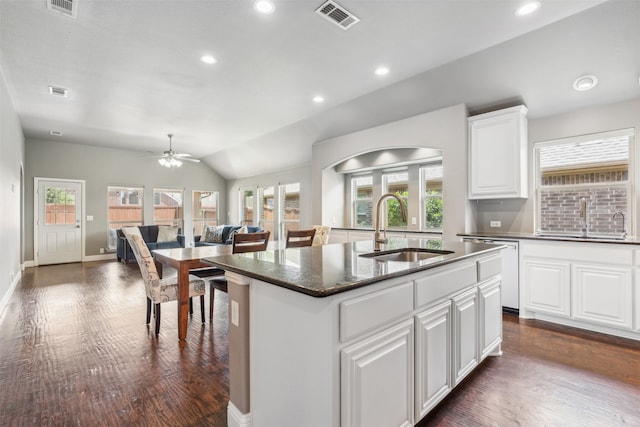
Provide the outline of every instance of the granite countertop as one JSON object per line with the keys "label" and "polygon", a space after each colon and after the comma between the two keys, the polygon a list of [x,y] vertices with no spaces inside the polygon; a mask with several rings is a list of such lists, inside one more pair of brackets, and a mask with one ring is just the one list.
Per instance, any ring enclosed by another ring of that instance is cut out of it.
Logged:
{"label": "granite countertop", "polygon": [[640,238],[628,237],[624,239],[617,239],[613,237],[601,236],[588,238],[579,237],[556,235],[540,235],[532,233],[504,232],[479,232],[462,233],[456,234],[461,237],[472,237],[492,239],[517,240],[525,239],[551,241],[577,242],[598,243],[621,244],[640,245]]}
{"label": "granite countertop", "polygon": [[455,262],[469,257],[498,250],[504,246],[469,242],[442,242],[438,240],[390,238],[388,243],[381,246],[381,251],[411,247],[450,251],[454,253],[435,256],[421,261],[411,262],[378,261],[359,255],[373,252],[373,240],[367,240],[348,243],[298,248],[270,250],[260,252],[210,257],[202,260],[217,267],[315,297],[323,297],[350,290],[388,279],[430,269]]}

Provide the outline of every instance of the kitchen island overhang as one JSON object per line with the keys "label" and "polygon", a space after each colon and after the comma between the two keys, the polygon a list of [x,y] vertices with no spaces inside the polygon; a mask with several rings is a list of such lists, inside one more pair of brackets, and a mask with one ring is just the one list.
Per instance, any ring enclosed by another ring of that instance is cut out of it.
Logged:
{"label": "kitchen island overhang", "polygon": [[273,250],[258,253],[215,257],[206,260],[226,270],[229,284],[230,395],[228,422],[230,426],[298,425],[303,426],[414,425],[487,356],[501,354],[500,254],[501,246],[481,244],[392,238],[382,251],[413,247],[452,252],[413,262],[378,261],[361,255],[373,252],[373,242],[367,241],[295,249]]}

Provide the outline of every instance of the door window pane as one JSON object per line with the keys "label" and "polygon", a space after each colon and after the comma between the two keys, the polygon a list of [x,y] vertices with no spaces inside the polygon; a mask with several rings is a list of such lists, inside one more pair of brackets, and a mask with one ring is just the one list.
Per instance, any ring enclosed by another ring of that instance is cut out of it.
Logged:
{"label": "door window pane", "polygon": [[75,225],[76,221],[75,191],[71,189],[60,187],[46,187],[45,221],[45,225]]}

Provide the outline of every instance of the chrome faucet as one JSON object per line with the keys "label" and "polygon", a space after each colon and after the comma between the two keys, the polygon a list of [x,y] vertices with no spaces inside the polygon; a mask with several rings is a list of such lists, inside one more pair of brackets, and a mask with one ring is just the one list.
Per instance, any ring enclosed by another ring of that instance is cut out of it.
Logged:
{"label": "chrome faucet", "polygon": [[395,194],[391,193],[386,193],[379,198],[377,202],[376,211],[375,229],[374,240],[374,251],[380,251],[380,244],[387,243],[386,232],[386,226],[384,232],[384,236],[382,239],[380,236],[380,221],[382,214],[381,209],[383,200],[387,199],[392,197],[398,200],[403,221],[407,223],[407,218],[406,213],[404,208],[404,204],[400,197]]}
{"label": "chrome faucet", "polygon": [[588,233],[587,211],[587,201],[584,197],[580,199],[580,213],[579,215],[582,220],[582,227],[581,231],[582,233],[582,237],[587,237]]}
{"label": "chrome faucet", "polygon": [[619,215],[622,217],[622,237],[623,239],[626,238],[627,234],[627,230],[625,224],[625,217],[623,212],[619,211],[618,211],[614,213],[612,217],[612,220],[615,220],[616,216]]}

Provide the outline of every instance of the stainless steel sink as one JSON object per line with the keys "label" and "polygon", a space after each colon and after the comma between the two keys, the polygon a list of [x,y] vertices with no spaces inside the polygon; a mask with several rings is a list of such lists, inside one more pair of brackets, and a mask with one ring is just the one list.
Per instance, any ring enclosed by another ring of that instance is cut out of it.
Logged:
{"label": "stainless steel sink", "polygon": [[363,254],[360,255],[361,257],[372,258],[378,261],[407,262],[407,263],[416,262],[434,257],[455,253],[451,251],[420,248],[402,248],[396,250],[382,251]]}

